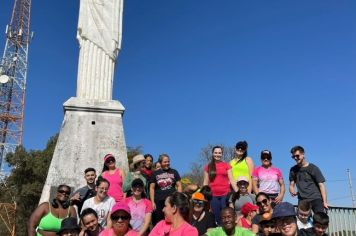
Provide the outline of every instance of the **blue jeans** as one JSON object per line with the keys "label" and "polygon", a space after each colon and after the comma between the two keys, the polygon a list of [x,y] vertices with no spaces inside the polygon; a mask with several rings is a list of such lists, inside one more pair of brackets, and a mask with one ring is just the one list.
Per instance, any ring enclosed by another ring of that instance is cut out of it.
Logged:
{"label": "blue jeans", "polygon": [[219,225],[221,225],[221,220],[220,213],[223,208],[226,207],[226,195],[224,196],[213,196],[211,203],[211,207],[214,214],[216,223]]}

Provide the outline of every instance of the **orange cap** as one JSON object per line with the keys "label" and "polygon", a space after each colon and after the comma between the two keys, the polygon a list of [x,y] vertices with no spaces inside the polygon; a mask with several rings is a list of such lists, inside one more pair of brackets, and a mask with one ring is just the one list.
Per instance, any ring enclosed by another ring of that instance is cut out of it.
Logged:
{"label": "orange cap", "polygon": [[195,200],[206,201],[204,195],[202,193],[198,192],[197,192],[192,195],[192,199]]}

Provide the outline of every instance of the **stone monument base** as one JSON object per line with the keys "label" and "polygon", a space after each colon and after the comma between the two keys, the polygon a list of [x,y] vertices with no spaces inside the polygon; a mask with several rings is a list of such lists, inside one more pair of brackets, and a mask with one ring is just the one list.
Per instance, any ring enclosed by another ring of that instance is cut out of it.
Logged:
{"label": "stone monument base", "polygon": [[128,166],[127,153],[123,130],[122,117],[125,109],[119,101],[109,100],[91,100],[73,97],[64,103],[64,109],[65,115],[55,149],[52,161],[50,165],[45,185],[42,192],[40,203],[51,200],[55,195],[57,186],[61,184],[66,184],[74,189],[76,189],[86,184],[84,177],[84,170],[89,167],[94,167],[100,176],[103,166],[103,157],[108,153],[112,153],[116,158],[116,165],[127,172]]}

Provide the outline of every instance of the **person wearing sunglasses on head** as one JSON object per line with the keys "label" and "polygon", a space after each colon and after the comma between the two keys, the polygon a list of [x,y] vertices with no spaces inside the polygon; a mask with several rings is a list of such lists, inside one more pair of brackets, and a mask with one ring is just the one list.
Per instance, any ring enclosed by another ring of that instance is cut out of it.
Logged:
{"label": "person wearing sunglasses on head", "polygon": [[254,169],[252,175],[253,189],[256,195],[260,192],[264,192],[264,193],[268,194],[273,203],[277,204],[282,201],[285,193],[285,187],[281,170],[273,166],[272,165],[272,153],[268,150],[263,150],[261,153],[261,163],[262,165]]}
{"label": "person wearing sunglasses on head", "polygon": [[29,236],[55,236],[59,232],[61,225],[62,219],[69,217],[76,217],[76,212],[74,207],[70,206],[69,197],[72,189],[68,186],[63,184],[58,186],[56,196],[50,203],[48,202],[41,203],[35,210],[32,214],[30,218],[28,223],[27,232]]}
{"label": "person wearing sunglasses on head", "polygon": [[104,157],[104,164],[101,176],[111,183],[108,191],[108,195],[114,198],[116,202],[120,201],[124,198],[124,194],[122,188],[124,186],[122,186],[125,180],[125,172],[116,166],[116,161],[115,157],[111,154],[106,154]]}
{"label": "person wearing sunglasses on head", "polygon": [[263,192],[259,192],[256,196],[256,204],[259,208],[259,214],[256,215],[252,220],[252,232],[256,234],[261,231],[259,225],[260,227],[260,223],[264,215],[272,215],[273,211],[272,205],[271,204],[272,202],[268,195],[269,194],[267,194]]}
{"label": "person wearing sunglasses on head", "polygon": [[101,177],[100,176],[96,182],[96,190],[97,194],[93,197],[86,200],[83,205],[81,215],[85,209],[90,208],[94,209],[97,213],[98,217],[98,222],[101,226],[105,227],[106,225],[111,223],[109,219],[111,209],[115,203],[115,199],[109,196],[108,195],[108,191],[110,184],[107,180]]}
{"label": "person wearing sunglasses on head", "polygon": [[[300,201],[304,199],[310,202],[314,213],[319,212],[324,212],[328,209],[327,196],[325,184],[325,179],[322,173],[319,168],[315,165],[306,161],[304,147],[296,146],[291,149],[292,159],[294,159],[297,164],[290,169],[289,178],[290,183],[289,188],[290,193],[293,197],[298,196],[298,200]],[[297,186],[298,192],[295,191],[295,185]]]}
{"label": "person wearing sunglasses on head", "polygon": [[133,230],[130,225],[131,213],[129,206],[125,203],[123,202],[119,202],[114,205],[111,210],[110,221],[111,219],[112,224],[111,226],[107,228],[98,235],[100,236],[139,236],[139,233]]}
{"label": "person wearing sunglasses on head", "polygon": [[209,203],[205,198],[203,194],[199,192],[196,192],[192,194],[191,201],[191,205],[190,212],[192,212],[190,221],[191,225],[197,228],[199,235],[203,235],[204,234],[211,229],[216,227],[215,218],[212,212],[209,211]]}

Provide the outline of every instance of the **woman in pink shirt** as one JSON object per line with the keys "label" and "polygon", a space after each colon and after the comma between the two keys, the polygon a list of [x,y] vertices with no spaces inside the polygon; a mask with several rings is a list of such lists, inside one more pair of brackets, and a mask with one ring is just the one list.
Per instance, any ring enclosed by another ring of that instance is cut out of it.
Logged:
{"label": "woman in pink shirt", "polygon": [[164,214],[165,218],[158,223],[152,230],[149,235],[150,236],[198,236],[198,232],[196,228],[192,226],[188,223],[189,219],[189,201],[188,196],[183,193],[178,192],[174,192],[174,193],[167,197],[165,201],[165,205],[163,209]]}
{"label": "woman in pink shirt", "polygon": [[129,208],[127,204],[123,202],[120,202],[115,204],[112,208],[110,218],[112,223],[111,227],[107,228],[100,233],[99,236],[139,236],[138,232],[132,230],[129,223],[131,218],[131,213]]}
{"label": "woman in pink shirt", "polygon": [[256,194],[260,192],[266,193],[275,204],[280,203],[283,199],[285,192],[285,188],[282,173],[280,169],[272,166],[272,153],[268,150],[263,150],[261,153],[261,159],[262,165],[254,169],[252,176],[253,189]]}
{"label": "woman in pink shirt", "polygon": [[125,199],[125,203],[129,206],[131,214],[130,224],[133,229],[138,232],[140,236],[146,235],[151,222],[152,212],[153,211],[151,201],[145,198],[144,189],[144,182],[139,178],[133,180],[131,186],[132,196]]}
{"label": "woman in pink shirt", "polygon": [[115,162],[116,162],[115,157],[111,154],[106,154],[104,158],[104,165],[102,173],[102,177],[109,181],[110,184],[108,192],[108,195],[114,198],[116,202],[120,202],[124,197],[122,187],[125,177],[125,173],[121,169],[116,167]]}
{"label": "woman in pink shirt", "polygon": [[223,151],[222,146],[215,146],[212,150],[212,157],[211,161],[208,165],[204,167],[204,178],[203,185],[209,185],[211,189],[213,198],[212,196],[211,207],[214,214],[216,222],[220,225],[221,223],[220,212],[226,205],[226,198],[230,190],[230,183],[235,193],[238,189],[236,183],[234,180],[230,164],[222,161]]}

